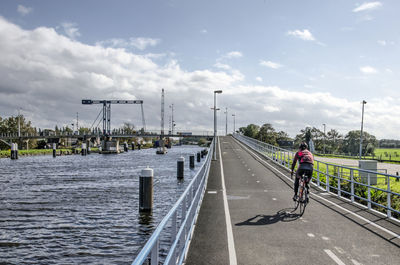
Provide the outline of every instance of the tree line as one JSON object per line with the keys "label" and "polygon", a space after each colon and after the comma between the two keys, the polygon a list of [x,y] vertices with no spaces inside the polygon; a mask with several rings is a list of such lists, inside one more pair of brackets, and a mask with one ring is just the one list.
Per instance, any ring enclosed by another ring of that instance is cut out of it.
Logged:
{"label": "tree line", "polygon": [[[340,133],[335,129],[332,129],[325,134],[324,132],[315,127],[307,127],[301,130],[294,139],[288,136],[287,132],[281,131],[276,131],[271,124],[267,123],[261,126],[254,124],[250,124],[245,127],[239,128],[239,132],[244,135],[275,146],[296,148],[303,141],[309,143],[312,138],[315,150],[318,153],[335,154],[339,154],[355,156],[359,154],[359,147],[361,131],[359,130],[353,130],[344,135]],[[374,135],[370,134],[367,132],[363,131],[363,155],[373,155],[375,148],[379,147],[379,142]]]}

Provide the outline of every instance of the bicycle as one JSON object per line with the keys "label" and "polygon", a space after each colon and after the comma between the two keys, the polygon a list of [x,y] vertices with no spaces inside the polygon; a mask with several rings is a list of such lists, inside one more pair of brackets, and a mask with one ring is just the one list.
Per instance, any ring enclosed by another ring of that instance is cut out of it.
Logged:
{"label": "bicycle", "polygon": [[294,202],[295,203],[295,207],[294,211],[296,211],[298,207],[300,211],[300,215],[304,215],[303,214],[307,205],[309,201],[309,197],[308,195],[309,191],[306,185],[308,177],[304,174],[300,177],[299,184],[299,194],[297,198]]}

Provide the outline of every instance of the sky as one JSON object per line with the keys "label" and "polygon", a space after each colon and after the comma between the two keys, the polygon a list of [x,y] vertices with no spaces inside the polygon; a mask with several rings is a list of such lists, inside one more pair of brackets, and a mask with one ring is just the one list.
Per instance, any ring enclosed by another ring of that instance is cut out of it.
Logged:
{"label": "sky", "polygon": [[[228,132],[233,131],[233,114],[235,114],[236,128],[252,123],[260,125],[270,122],[276,130],[283,130],[293,137],[307,126],[337,130],[343,134],[351,130],[360,130],[362,103],[365,99],[364,130],[380,138],[400,139],[400,105],[400,21],[398,17],[400,0],[371,1],[329,0],[257,0],[249,1],[207,0],[199,1],[181,0],[117,1],[95,0],[78,1],[30,0],[1,0],[0,8],[0,117],[16,116],[19,111],[37,127],[44,128],[71,125],[79,112],[79,126],[90,127],[101,109],[100,105],[81,105],[81,99],[143,99],[147,128],[160,130],[160,113],[161,89],[165,88],[165,131],[169,128],[170,105],[174,104],[175,131],[199,133],[213,130],[214,90],[223,90],[217,97],[219,135],[225,134],[225,121],[228,116]],[[139,105],[111,105],[111,123],[113,128],[118,128],[125,122],[133,123],[137,128],[141,128],[141,114]]]}

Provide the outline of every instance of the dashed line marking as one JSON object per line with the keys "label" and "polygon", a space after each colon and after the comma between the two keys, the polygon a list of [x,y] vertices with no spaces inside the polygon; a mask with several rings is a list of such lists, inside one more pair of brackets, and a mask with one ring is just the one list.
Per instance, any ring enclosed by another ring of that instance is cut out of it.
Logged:
{"label": "dashed line marking", "polygon": [[274,201],[278,200],[276,198],[272,198],[273,202]]}
{"label": "dashed line marking", "polygon": [[311,233],[307,233],[307,237],[308,236],[312,238],[316,237],[315,236],[315,235]]}
{"label": "dashed line marking", "polygon": [[328,237],[322,236],[322,238],[323,240],[328,241],[330,239]]}
{"label": "dashed line marking", "polygon": [[325,253],[339,265],[344,265],[346,264],[342,262],[332,251],[328,249],[324,249]]}
{"label": "dashed line marking", "polygon": [[208,194],[217,194],[217,191],[208,191]]}
{"label": "dashed line marking", "polygon": [[351,259],[352,263],[355,265],[360,265],[362,264],[357,261],[353,259]]}

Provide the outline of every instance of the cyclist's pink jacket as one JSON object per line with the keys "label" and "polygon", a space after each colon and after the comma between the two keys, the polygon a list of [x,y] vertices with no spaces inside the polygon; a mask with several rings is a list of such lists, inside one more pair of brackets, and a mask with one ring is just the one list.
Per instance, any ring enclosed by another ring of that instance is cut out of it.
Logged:
{"label": "cyclist's pink jacket", "polygon": [[297,162],[298,160],[299,162],[299,168],[303,168],[303,167],[307,169],[312,169],[312,166],[314,162],[314,159],[312,154],[309,150],[305,149],[306,150],[300,150],[297,152],[296,153],[293,160],[292,169],[293,170]]}

